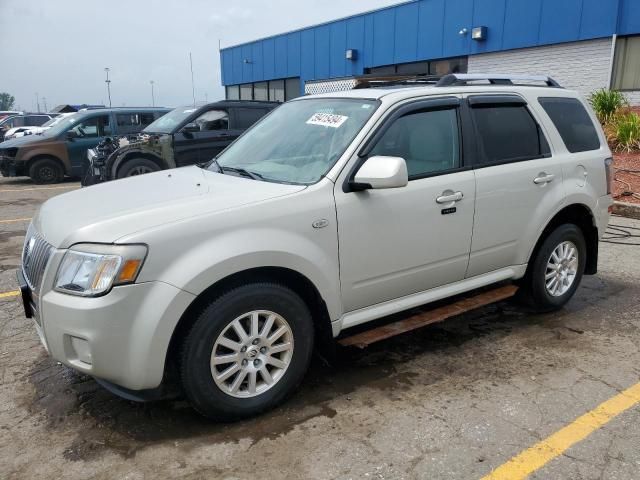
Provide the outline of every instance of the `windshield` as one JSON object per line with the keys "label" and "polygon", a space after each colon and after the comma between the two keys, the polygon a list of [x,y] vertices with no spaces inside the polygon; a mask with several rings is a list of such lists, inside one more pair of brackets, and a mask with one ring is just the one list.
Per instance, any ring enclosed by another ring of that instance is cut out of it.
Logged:
{"label": "windshield", "polygon": [[48,136],[55,136],[67,130],[73,126],[79,121],[83,119],[86,114],[85,112],[77,112],[70,115],[64,117],[60,119],[56,124],[45,130],[44,134]]}
{"label": "windshield", "polygon": [[[317,182],[333,165],[342,154],[378,106],[374,100],[355,99],[315,98],[295,101],[283,104],[249,130],[218,157],[218,164],[224,169],[244,169],[265,180],[280,182],[308,184]],[[213,171],[217,171],[217,166],[213,162],[208,168]]]}
{"label": "windshield", "polygon": [[198,109],[190,107],[178,107],[159,118],[142,130],[143,132],[152,133],[172,133],[178,125],[184,121],[190,115]]}
{"label": "windshield", "polygon": [[42,127],[52,127],[52,126],[57,124],[70,115],[66,114],[63,114],[56,117],[52,118],[41,126]]}

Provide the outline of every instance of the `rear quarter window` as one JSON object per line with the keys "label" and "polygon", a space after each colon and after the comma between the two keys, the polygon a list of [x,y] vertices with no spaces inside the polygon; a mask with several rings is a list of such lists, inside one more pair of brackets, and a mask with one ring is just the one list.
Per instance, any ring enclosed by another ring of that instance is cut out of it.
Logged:
{"label": "rear quarter window", "polygon": [[547,97],[537,99],[550,118],[558,131],[568,151],[573,153],[596,150],[600,148],[600,142],[597,131],[588,113],[582,103],[578,100],[574,98]]}

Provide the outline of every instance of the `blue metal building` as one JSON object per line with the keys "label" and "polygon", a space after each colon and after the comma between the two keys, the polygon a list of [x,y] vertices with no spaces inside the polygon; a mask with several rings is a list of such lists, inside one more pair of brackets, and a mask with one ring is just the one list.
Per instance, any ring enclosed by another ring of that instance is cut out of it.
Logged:
{"label": "blue metal building", "polygon": [[550,74],[566,85],[588,93],[596,88],[610,87],[626,91],[632,101],[640,98],[640,48],[640,0],[415,0],[393,6],[227,48],[221,50],[222,83],[226,88],[227,98],[286,100],[302,94],[351,88],[359,76],[370,74],[440,74],[469,71]]}

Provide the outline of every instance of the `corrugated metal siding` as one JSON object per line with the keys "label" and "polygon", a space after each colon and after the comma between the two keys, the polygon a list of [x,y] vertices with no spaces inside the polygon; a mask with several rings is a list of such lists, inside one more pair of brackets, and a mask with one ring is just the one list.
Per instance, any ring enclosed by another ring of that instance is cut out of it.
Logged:
{"label": "corrugated metal siding", "polygon": [[[615,33],[622,34],[640,33],[640,0],[418,0],[391,7],[221,50],[222,81],[226,85],[288,77],[301,77],[302,81],[333,78],[362,74],[367,67],[507,50],[610,36]],[[482,43],[470,39],[471,28],[482,25],[488,26],[488,39]],[[345,49],[357,49],[359,57],[354,61],[345,60]],[[470,33],[462,36],[457,32],[466,27]]]}

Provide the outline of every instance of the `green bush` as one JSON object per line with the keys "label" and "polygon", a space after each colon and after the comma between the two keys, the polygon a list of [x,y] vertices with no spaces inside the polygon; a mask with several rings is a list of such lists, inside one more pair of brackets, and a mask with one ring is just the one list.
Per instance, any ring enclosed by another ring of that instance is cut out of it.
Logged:
{"label": "green bush", "polygon": [[601,89],[592,93],[589,97],[589,101],[601,123],[605,124],[612,120],[617,111],[622,108],[627,106],[627,101],[625,96],[620,91]]}
{"label": "green bush", "polygon": [[606,127],[607,135],[610,143],[615,150],[629,152],[640,149],[640,116],[633,112],[627,112],[612,116],[610,122]]}

